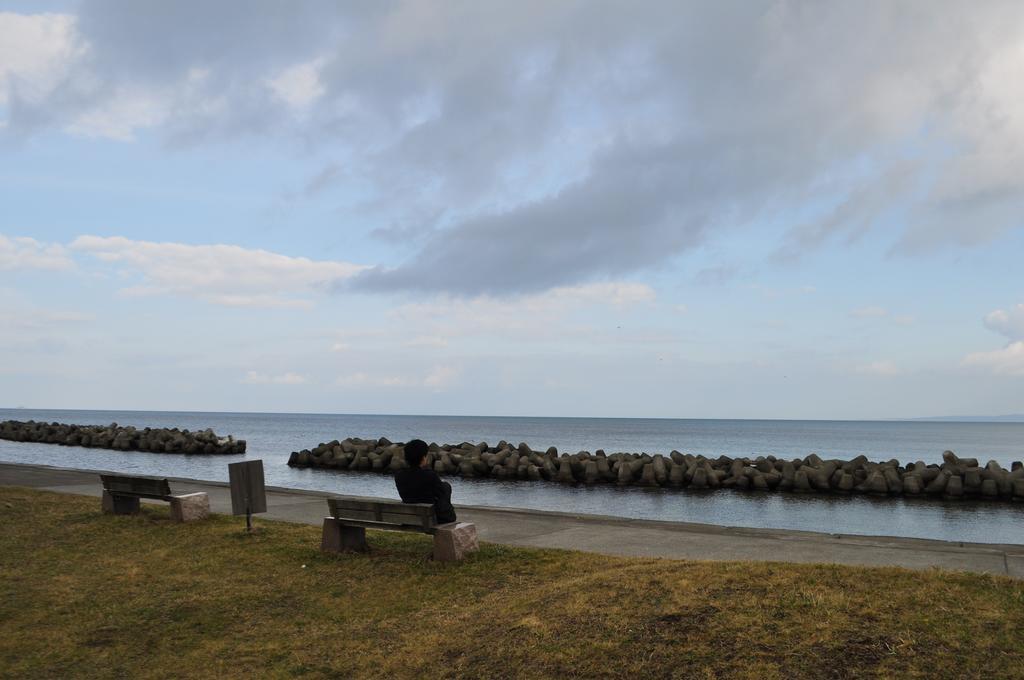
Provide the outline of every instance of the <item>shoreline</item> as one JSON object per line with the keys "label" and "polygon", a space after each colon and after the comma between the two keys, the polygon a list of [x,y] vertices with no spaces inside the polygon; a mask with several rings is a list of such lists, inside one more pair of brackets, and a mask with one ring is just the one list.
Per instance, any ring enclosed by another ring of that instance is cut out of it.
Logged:
{"label": "shoreline", "polygon": [[[862,566],[899,566],[914,569],[941,569],[1005,575],[1024,579],[1024,544],[1011,544],[947,541],[932,539],[823,533],[800,530],[734,527],[689,522],[622,518],[601,515],[456,504],[461,520],[476,522],[482,541],[532,547],[558,548],[616,555],[702,560],[740,560],[764,562],[835,563]],[[98,475],[108,471],[65,468],[33,464],[0,463],[0,485],[23,486],[98,497],[102,491]],[[324,499],[338,494],[267,486],[268,512],[264,518],[308,524],[320,524],[327,508]],[[230,514],[230,496],[227,482],[168,477],[177,492],[208,492],[213,512]]]}

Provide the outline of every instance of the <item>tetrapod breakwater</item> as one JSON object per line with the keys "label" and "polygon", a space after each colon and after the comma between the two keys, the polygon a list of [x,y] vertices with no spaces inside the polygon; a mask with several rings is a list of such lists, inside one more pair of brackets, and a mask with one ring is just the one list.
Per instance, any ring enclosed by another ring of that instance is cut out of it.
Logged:
{"label": "tetrapod breakwater", "polygon": [[30,442],[109,449],[124,451],[142,451],[158,453],[208,454],[240,454],[246,451],[246,441],[234,439],[231,435],[222,438],[209,429],[198,431],[174,428],[138,428],[131,426],[119,426],[116,422],[104,426],[8,420],[0,423],[0,439],[21,442]]}
{"label": "tetrapod breakwater", "polygon": [[[951,451],[943,452],[943,463],[871,461],[862,455],[849,460],[824,459],[816,454],[790,459],[772,456],[711,458],[673,451],[668,454],[587,452],[561,453],[554,447],[536,451],[524,442],[514,445],[503,440],[493,447],[487,443],[429,444],[428,463],[439,475],[589,485],[605,484],[701,490],[731,489],[749,491],[819,494],[860,494],[951,499],[975,498],[996,501],[1024,501],[1024,464],[1016,460],[1008,470],[994,460],[982,465],[975,458],[961,458]],[[383,439],[352,438],[321,443],[314,448],[290,453],[289,466],[343,470],[366,471],[391,474],[408,466],[403,457],[403,443]]]}

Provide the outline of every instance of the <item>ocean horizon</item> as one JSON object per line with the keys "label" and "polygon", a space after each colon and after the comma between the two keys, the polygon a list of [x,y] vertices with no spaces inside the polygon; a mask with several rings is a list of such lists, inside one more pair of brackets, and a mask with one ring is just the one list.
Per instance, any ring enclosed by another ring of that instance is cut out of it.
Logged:
{"label": "ocean horizon", "polygon": [[1024,414],[917,416],[878,418],[745,418],[678,416],[606,416],[597,415],[579,416],[506,414],[500,415],[486,414],[374,413],[313,411],[273,411],[164,409],[124,409],[40,408],[24,406],[0,406],[0,413],[16,412],[55,413],[135,413],[257,415],[370,417],[427,418],[476,418],[622,420],[714,421],[801,422],[935,422],[1024,423]]}

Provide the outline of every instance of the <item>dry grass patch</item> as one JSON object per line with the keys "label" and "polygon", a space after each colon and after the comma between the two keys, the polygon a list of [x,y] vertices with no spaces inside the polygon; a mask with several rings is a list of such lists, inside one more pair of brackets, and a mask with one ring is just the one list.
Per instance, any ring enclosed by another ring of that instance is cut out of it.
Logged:
{"label": "dry grass patch", "polygon": [[491,677],[741,677],[745,678],[946,677],[1024,677],[1024,583],[1001,577],[885,569],[761,563],[712,563],[607,557],[574,552],[485,546],[467,562],[445,565],[429,561],[430,537],[371,531],[371,554],[334,556],[319,554],[319,527],[259,521],[260,533],[245,535],[240,519],[220,516],[188,526],[170,523],[166,507],[148,505],[136,518],[101,515],[98,499],[0,487],[0,674],[5,677]]}

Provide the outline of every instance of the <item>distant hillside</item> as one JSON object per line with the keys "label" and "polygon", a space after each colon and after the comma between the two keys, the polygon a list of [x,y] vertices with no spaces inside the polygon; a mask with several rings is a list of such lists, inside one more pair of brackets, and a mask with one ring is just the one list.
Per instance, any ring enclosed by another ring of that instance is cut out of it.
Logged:
{"label": "distant hillside", "polygon": [[1010,415],[990,416],[943,416],[914,418],[908,419],[914,421],[960,422],[1003,422],[1024,423],[1024,414],[1008,414]]}

